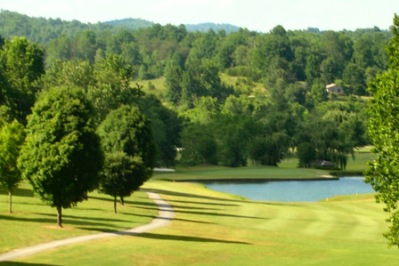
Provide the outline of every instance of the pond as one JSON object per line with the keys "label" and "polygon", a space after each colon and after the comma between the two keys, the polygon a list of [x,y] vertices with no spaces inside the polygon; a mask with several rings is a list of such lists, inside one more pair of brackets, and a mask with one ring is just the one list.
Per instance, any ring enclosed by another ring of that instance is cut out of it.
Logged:
{"label": "pond", "polygon": [[343,195],[349,195],[370,193],[374,192],[371,185],[364,183],[364,177],[344,177],[334,180],[300,181],[265,181],[245,183],[239,182],[233,183],[235,182],[203,182],[207,188],[214,190],[242,196],[249,199],[256,200],[278,201],[289,202],[314,202],[326,199],[334,196]]}

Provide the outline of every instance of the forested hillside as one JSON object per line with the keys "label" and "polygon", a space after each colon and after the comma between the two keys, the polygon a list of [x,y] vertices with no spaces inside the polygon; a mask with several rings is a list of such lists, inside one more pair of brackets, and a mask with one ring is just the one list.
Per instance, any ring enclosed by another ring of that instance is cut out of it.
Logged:
{"label": "forested hillside", "polygon": [[[97,126],[105,119],[108,113],[123,104],[138,105],[142,111],[152,122],[152,129],[157,148],[157,166],[171,166],[175,164],[176,148],[182,148],[180,163],[192,165],[201,164],[217,164],[235,167],[251,164],[276,165],[284,158],[292,154],[298,155],[301,167],[308,167],[325,160],[335,163],[335,167],[345,168],[347,159],[356,147],[368,144],[366,132],[367,116],[365,109],[368,95],[367,83],[387,67],[387,56],[385,50],[391,34],[378,28],[336,32],[313,29],[301,31],[289,31],[278,25],[266,34],[243,29],[231,32],[213,30],[192,32],[182,25],[178,26],[157,24],[139,29],[130,29],[103,23],[86,24],[76,21],[68,22],[57,19],[32,18],[3,10],[0,14],[0,34],[5,40],[1,42],[2,94],[0,101],[10,118],[16,118],[23,123],[38,93],[48,88],[56,86],[70,86],[82,88],[95,107]],[[43,63],[29,66],[15,79],[16,57],[34,59]],[[162,86],[150,86],[146,95],[136,82],[150,81],[162,77],[166,80]],[[333,83],[343,89],[345,95],[327,94],[326,85]],[[156,98],[150,91],[163,89]],[[25,84],[19,84],[16,80],[29,79]],[[33,47],[34,55],[24,48]],[[13,58],[13,53],[17,50],[21,52]],[[226,80],[234,77],[235,83]],[[16,36],[26,37],[27,41]]]}

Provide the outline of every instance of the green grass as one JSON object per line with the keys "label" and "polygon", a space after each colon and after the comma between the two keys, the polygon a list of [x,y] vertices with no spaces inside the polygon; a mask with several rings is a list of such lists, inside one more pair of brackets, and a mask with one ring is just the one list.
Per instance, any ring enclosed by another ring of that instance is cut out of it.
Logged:
{"label": "green grass", "polygon": [[[396,249],[388,249],[382,234],[387,228],[381,206],[375,203],[372,195],[341,197],[334,201],[311,203],[281,203],[248,201],[232,196],[205,189],[202,185],[156,180],[145,183],[145,189],[157,192],[173,206],[175,213],[175,218],[169,226],[136,236],[125,236],[99,240],[63,247],[18,260],[17,262],[56,265],[269,265],[398,265],[399,257]],[[143,204],[138,207],[146,211],[153,211],[153,207]]]}
{"label": "green grass", "polygon": [[8,197],[4,190],[0,190],[0,253],[14,249],[59,239],[82,235],[92,234],[100,232],[118,231],[134,227],[148,222],[157,214],[157,210],[144,210],[140,208],[142,205],[155,206],[155,204],[147,198],[147,195],[142,192],[135,193],[132,197],[127,198],[125,206],[118,206],[118,215],[113,214],[113,202],[109,196],[96,193],[89,194],[89,200],[79,203],[76,208],[63,210],[63,229],[56,228],[56,210],[41,202],[38,198],[34,197],[30,187],[27,182],[23,182],[15,192],[13,198],[13,214],[8,214]]}
{"label": "green grass", "polygon": [[[387,247],[387,242],[382,235],[387,230],[386,215],[382,210],[383,206],[375,203],[373,195],[361,195],[341,196],[317,203],[287,203],[252,201],[236,196],[210,190],[199,184],[175,182],[172,180],[202,178],[263,178],[267,177],[280,178],[307,178],[326,173],[326,171],[296,168],[296,159],[290,158],[281,163],[279,168],[273,167],[256,167],[236,168],[212,167],[180,168],[174,173],[158,173],[143,186],[144,191],[155,191],[171,204],[175,212],[175,219],[166,227],[139,235],[128,235],[91,241],[50,250],[11,262],[3,265],[33,264],[44,265],[235,265],[399,265],[398,249]],[[112,212],[112,203],[108,197],[94,193],[90,194],[90,200],[80,204],[76,208],[66,211],[65,229],[55,229],[55,210],[43,204],[31,194],[28,186],[25,182],[17,192],[14,208],[16,213],[11,215],[7,213],[7,196],[0,192],[0,237],[0,252],[61,238],[112,230],[119,230],[147,223],[157,212],[155,205],[148,200],[143,191],[128,199],[128,204],[124,207],[119,206],[121,212],[115,216]],[[372,157],[368,150],[361,150],[354,161],[348,162],[348,167],[359,168]]]}
{"label": "green grass", "polygon": [[[132,85],[136,84],[136,83],[143,87],[143,89],[146,93],[153,94],[159,98],[160,99],[164,99],[166,94],[165,79],[164,77],[160,77],[160,78],[148,80],[137,81],[133,81],[133,83]],[[153,88],[150,88],[150,84],[152,84]]]}
{"label": "green grass", "polygon": [[185,168],[176,168],[177,172],[155,173],[153,179],[158,179],[178,181],[185,180],[196,180],[201,179],[201,180],[224,179],[293,179],[302,179],[317,178],[324,175],[328,175],[328,171],[317,169],[304,169],[288,166],[292,163],[286,163],[288,164],[278,167],[250,167],[230,168],[217,166],[209,167],[204,166]]}

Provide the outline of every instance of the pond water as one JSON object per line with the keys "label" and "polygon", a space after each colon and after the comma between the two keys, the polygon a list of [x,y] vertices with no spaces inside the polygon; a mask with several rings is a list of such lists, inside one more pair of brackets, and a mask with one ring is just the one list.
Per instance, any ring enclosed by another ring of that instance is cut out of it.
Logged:
{"label": "pond water", "polygon": [[266,181],[246,183],[222,182],[217,183],[211,182],[204,182],[206,187],[214,190],[242,196],[249,199],[256,200],[278,201],[289,202],[314,202],[326,199],[334,196],[343,195],[349,195],[369,193],[374,192],[371,185],[364,183],[364,177],[344,177],[337,180],[303,181]]}

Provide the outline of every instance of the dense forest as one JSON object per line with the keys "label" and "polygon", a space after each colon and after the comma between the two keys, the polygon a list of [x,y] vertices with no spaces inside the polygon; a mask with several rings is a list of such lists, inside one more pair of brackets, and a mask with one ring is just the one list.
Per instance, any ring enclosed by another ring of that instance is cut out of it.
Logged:
{"label": "dense forest", "polygon": [[[190,31],[183,25],[177,26],[156,24],[133,28],[121,23],[108,23],[86,24],[76,21],[63,21],[59,19],[33,18],[7,11],[0,11],[0,58],[1,114],[7,122],[16,119],[24,125],[39,94],[53,87],[67,86],[81,88],[94,106],[95,114],[93,118],[97,127],[104,121],[109,113],[123,105],[136,105],[150,121],[157,152],[154,165],[172,167],[177,163],[189,165],[208,164],[236,167],[248,165],[276,165],[287,156],[298,155],[300,167],[317,166],[319,161],[330,161],[336,167],[345,168],[348,157],[353,155],[354,149],[368,144],[366,107],[369,95],[367,84],[377,74],[387,69],[388,61],[385,49],[392,35],[389,31],[376,28],[351,31],[320,31],[315,28],[299,31],[288,31],[278,24],[269,33],[261,33],[242,28],[230,31],[215,29],[205,31]],[[344,95],[326,92],[326,85],[334,83],[344,90]],[[151,85],[153,80],[164,80],[161,87]],[[142,87],[142,81],[148,81],[148,88]]]}

